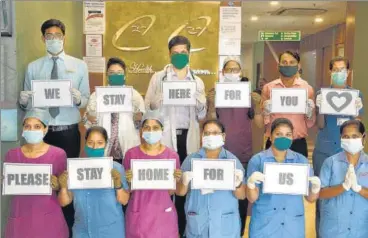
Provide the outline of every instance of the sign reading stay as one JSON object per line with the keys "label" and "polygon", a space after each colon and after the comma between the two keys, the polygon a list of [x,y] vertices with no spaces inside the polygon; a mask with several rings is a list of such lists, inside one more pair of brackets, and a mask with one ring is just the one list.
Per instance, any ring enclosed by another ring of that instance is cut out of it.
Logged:
{"label": "sign reading stay", "polygon": [[111,157],[104,157],[100,158],[68,158],[67,162],[68,176],[68,189],[90,189],[109,188],[113,187],[111,172],[113,165],[113,161]]}
{"label": "sign reading stay", "polygon": [[131,168],[133,179],[132,177],[131,188],[133,190],[176,190],[176,181],[174,177],[174,174],[176,166],[176,161],[173,159],[162,159],[150,160],[133,159],[131,162]]}
{"label": "sign reading stay", "polygon": [[196,82],[194,81],[165,81],[162,83],[163,101],[163,105],[186,105],[184,106],[192,105],[196,105],[196,97],[195,99],[194,94],[196,91]]}
{"label": "sign reading stay", "polygon": [[248,82],[240,82],[238,83],[217,83],[216,86],[216,90],[215,107],[218,108],[247,108],[251,107],[250,92],[250,83]]}
{"label": "sign reading stay", "polygon": [[52,195],[51,179],[52,169],[52,164],[33,164],[11,163],[3,163],[3,173],[4,177],[3,184],[3,188],[2,195]]}
{"label": "sign reading stay", "polygon": [[321,114],[340,115],[348,115],[355,116],[357,113],[356,103],[355,105],[356,100],[359,96],[359,90],[343,89],[321,88],[321,96],[322,98],[320,112]]}
{"label": "sign reading stay", "polygon": [[227,159],[228,160],[198,159],[192,159],[192,170],[193,176],[192,185],[192,189],[203,189],[226,190],[235,190],[235,172],[236,164],[235,160]]}
{"label": "sign reading stay", "polygon": [[72,95],[70,91],[71,89],[71,80],[31,80],[31,86],[33,93],[32,107],[73,107],[73,102]]}
{"label": "sign reading stay", "polygon": [[104,87],[95,87],[96,93],[96,101],[97,103],[96,108],[97,112],[102,113],[126,112],[132,112],[133,108],[132,103],[133,91],[132,87],[126,86],[108,86]]}
{"label": "sign reading stay", "polygon": [[271,91],[271,113],[278,113],[301,114],[305,114],[306,112],[308,96],[308,93],[306,89],[298,88],[273,88]]}
{"label": "sign reading stay", "polygon": [[265,176],[265,180],[263,183],[263,193],[278,194],[301,195],[308,195],[309,191],[309,171],[310,169],[308,164],[300,164],[272,163],[266,162],[264,164],[264,168],[263,172]]}

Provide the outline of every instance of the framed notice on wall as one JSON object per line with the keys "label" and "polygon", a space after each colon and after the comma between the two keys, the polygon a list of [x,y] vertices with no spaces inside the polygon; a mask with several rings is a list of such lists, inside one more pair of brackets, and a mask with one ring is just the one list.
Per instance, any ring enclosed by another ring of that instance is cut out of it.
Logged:
{"label": "framed notice on wall", "polygon": [[0,19],[1,29],[1,36],[7,36],[11,37],[12,35],[12,19],[11,15],[12,1],[8,0],[4,0],[0,1],[0,8],[1,12],[0,15],[1,21]]}

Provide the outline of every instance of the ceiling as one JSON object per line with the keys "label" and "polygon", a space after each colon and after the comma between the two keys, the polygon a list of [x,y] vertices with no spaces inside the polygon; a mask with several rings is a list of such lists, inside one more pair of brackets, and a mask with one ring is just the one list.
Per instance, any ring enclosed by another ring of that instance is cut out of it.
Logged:
{"label": "ceiling", "polygon": [[[288,31],[297,30],[302,32],[302,38],[328,28],[334,25],[345,22],[346,12],[346,2],[334,1],[279,1],[279,5],[272,6],[269,1],[244,1],[242,4],[242,43],[245,44],[257,41],[258,33],[260,30],[269,31]],[[282,9],[283,8],[307,8],[311,10],[296,11],[292,14],[290,10],[283,12],[287,15],[271,15],[271,13]],[[317,16],[323,18],[323,22],[315,23],[314,20]],[[258,21],[253,21],[249,20],[253,16],[258,16]],[[314,10],[323,9],[328,10],[323,13]]]}

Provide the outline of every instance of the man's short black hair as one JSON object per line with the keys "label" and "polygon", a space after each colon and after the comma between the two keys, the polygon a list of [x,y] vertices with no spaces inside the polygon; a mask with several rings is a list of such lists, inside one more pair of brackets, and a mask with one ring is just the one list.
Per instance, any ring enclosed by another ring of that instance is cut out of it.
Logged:
{"label": "man's short black hair", "polygon": [[46,30],[52,27],[56,27],[60,28],[64,36],[65,34],[65,27],[64,23],[59,20],[55,19],[50,19],[46,21],[42,24],[41,29],[41,30],[43,37],[45,34]]}
{"label": "man's short black hair", "polygon": [[338,56],[336,57],[335,57],[332,59],[331,60],[329,64],[329,69],[332,70],[333,68],[334,63],[337,62],[343,61],[345,64],[347,69],[349,70],[350,68],[350,63],[348,59],[344,57]]}
{"label": "man's short black hair", "polygon": [[284,118],[278,118],[274,120],[271,125],[271,135],[275,129],[282,125],[289,127],[293,132],[294,128],[292,122],[288,119]]}
{"label": "man's short black hair", "polygon": [[188,52],[190,52],[191,46],[191,44],[188,38],[187,37],[178,35],[178,36],[173,37],[170,41],[169,40],[168,47],[169,51],[171,51],[171,50],[174,46],[181,45],[186,45]]}
{"label": "man's short black hair", "polygon": [[295,51],[296,52],[289,50],[287,50],[285,51],[280,54],[279,55],[279,62],[280,62],[283,55],[286,54],[290,55],[297,60],[298,63],[300,63],[300,57],[299,53]]}
{"label": "man's short black hair", "polygon": [[126,66],[125,62],[121,59],[117,57],[113,57],[108,60],[106,69],[108,72],[108,70],[112,64],[113,65],[117,64],[120,65],[124,70],[125,72],[126,70]]}
{"label": "man's short black hair", "polygon": [[86,132],[85,139],[87,141],[88,138],[92,132],[96,132],[101,134],[104,138],[106,143],[108,142],[108,135],[106,129],[100,126],[94,126],[90,127]]}
{"label": "man's short black hair", "polygon": [[355,126],[358,128],[359,132],[363,135],[365,134],[365,127],[363,123],[359,120],[349,120],[345,122],[341,125],[340,130],[340,135],[344,134],[343,133],[343,131],[346,127],[354,125]]}
{"label": "man's short black hair", "polygon": [[208,120],[203,123],[202,130],[205,130],[203,129],[207,126],[205,125],[212,124],[216,124],[220,129],[222,133],[225,133],[225,128],[222,122],[216,119],[212,119]]}

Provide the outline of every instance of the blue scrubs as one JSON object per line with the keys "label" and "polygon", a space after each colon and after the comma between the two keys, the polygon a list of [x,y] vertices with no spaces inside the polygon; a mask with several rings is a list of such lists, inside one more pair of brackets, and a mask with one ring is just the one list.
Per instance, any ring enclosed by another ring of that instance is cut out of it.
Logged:
{"label": "blue scrubs", "polygon": [[[238,209],[238,199],[234,196],[233,191],[216,191],[210,194],[202,195],[200,190],[192,190],[189,186],[187,197],[186,195],[185,210],[187,220],[186,231],[186,238],[240,238],[240,217]],[[181,168],[183,172],[190,171],[192,170],[192,160],[197,159],[206,158],[206,154],[204,149],[200,149],[199,151],[188,156],[184,161]],[[236,160],[236,169],[244,171],[243,167],[237,157],[230,152],[222,148],[218,159],[229,159]]]}
{"label": "blue scrubs", "polygon": [[[319,233],[322,238],[327,238],[331,237],[336,238],[368,238],[368,200],[352,190],[348,190],[334,198],[320,200],[321,205],[320,207],[321,217],[319,229]],[[320,176],[322,188],[331,187],[340,185],[344,182],[346,173],[349,166],[345,152],[341,152],[329,158],[323,163]],[[368,155],[362,152],[355,168],[358,184],[365,188],[368,188]]]}
{"label": "blue scrubs", "polygon": [[[259,189],[259,197],[257,201],[255,201],[252,207],[252,214],[250,223],[249,234],[250,238],[305,238],[305,226],[304,209],[303,196],[299,195],[289,195],[267,194],[263,194],[263,184],[256,184]],[[277,162],[275,159],[271,148],[270,148],[253,156],[248,164],[247,177],[249,177],[256,171],[263,173],[264,165],[265,162]],[[302,155],[288,149],[284,163],[308,164],[308,160]],[[314,173],[311,168],[310,175]]]}
{"label": "blue scrubs", "polygon": [[[116,200],[116,193],[114,189],[88,189],[84,190],[73,190],[74,197],[75,221],[73,228],[73,238],[125,238],[125,227],[124,216],[121,204]],[[121,175],[121,179],[123,187],[126,191],[128,189],[128,185],[125,176],[124,168],[118,162],[113,162],[113,168],[119,171]]]}

